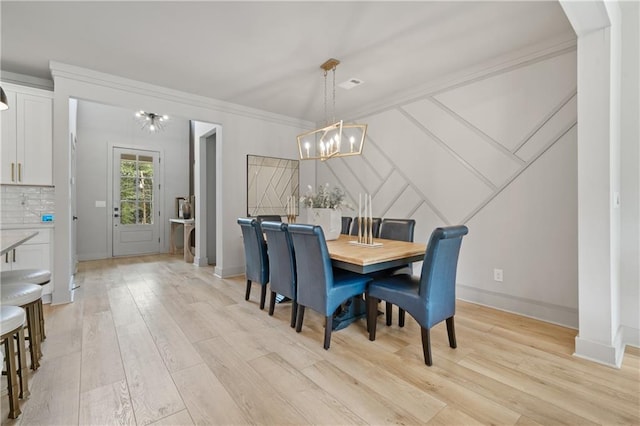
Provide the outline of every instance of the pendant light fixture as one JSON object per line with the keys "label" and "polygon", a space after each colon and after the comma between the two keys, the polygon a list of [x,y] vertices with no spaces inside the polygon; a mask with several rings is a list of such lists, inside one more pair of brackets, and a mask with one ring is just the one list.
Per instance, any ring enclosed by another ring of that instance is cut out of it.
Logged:
{"label": "pendant light fixture", "polygon": [[150,132],[156,132],[164,130],[164,123],[170,118],[166,115],[162,115],[150,112],[146,112],[141,110],[137,112],[136,111],[135,115],[141,125],[141,129],[146,130]]}
{"label": "pendant light fixture", "polygon": [[[343,120],[336,121],[335,116],[335,76],[336,68],[340,61],[332,58],[323,63],[320,67],[324,72],[324,103],[325,123],[323,127],[298,135],[297,140],[300,160],[319,160],[324,161],[328,159],[362,154],[367,128],[367,124],[358,124],[344,123]],[[327,75],[331,70],[333,79],[332,88],[333,114],[332,121],[329,121],[327,111]]]}

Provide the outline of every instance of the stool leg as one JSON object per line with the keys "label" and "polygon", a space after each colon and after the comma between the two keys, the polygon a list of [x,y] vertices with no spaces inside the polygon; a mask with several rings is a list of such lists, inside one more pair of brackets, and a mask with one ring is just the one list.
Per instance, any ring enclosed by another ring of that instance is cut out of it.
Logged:
{"label": "stool leg", "polygon": [[35,333],[37,338],[37,349],[38,359],[42,358],[42,354],[41,345],[42,341],[41,326],[41,322],[40,311],[38,308],[38,304],[37,302],[32,305],[32,307],[34,314],[34,320],[36,327]]}
{"label": "stool leg", "polygon": [[42,299],[41,298],[38,302],[38,310],[40,322],[41,339],[44,341],[46,338],[44,322],[44,318],[43,307]]}
{"label": "stool leg", "polygon": [[20,384],[20,393],[19,398],[24,399],[29,397],[30,393],[28,387],[28,378],[27,376],[28,372],[26,360],[26,346],[24,334],[24,328],[20,328],[18,332],[18,338],[17,342],[18,346],[17,350],[18,354],[18,373]]}
{"label": "stool leg", "polygon": [[9,412],[8,417],[15,420],[21,413],[18,401],[18,384],[16,370],[16,356],[14,343],[12,337],[10,336],[4,339],[5,353],[5,357],[8,387],[9,407]]}
{"label": "stool leg", "polygon": [[33,305],[29,306],[24,306],[26,312],[27,320],[27,326],[29,343],[29,347],[31,363],[31,369],[36,371],[39,367],[39,360],[37,343],[38,341],[36,333],[37,328],[35,319],[34,310],[32,309]]}

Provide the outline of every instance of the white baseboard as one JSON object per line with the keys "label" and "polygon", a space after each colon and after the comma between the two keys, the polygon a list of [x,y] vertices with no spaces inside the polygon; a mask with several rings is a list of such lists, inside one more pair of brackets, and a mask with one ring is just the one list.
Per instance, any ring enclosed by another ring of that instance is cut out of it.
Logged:
{"label": "white baseboard", "polygon": [[628,326],[621,326],[622,336],[622,340],[624,344],[640,348],[640,329]]}
{"label": "white baseboard", "polygon": [[100,252],[102,253],[78,253],[78,261],[103,260],[102,259],[112,258],[110,257],[112,256],[105,252]]}
{"label": "white baseboard", "polygon": [[226,268],[221,268],[216,266],[214,270],[214,275],[220,278],[227,278],[242,275],[245,273],[245,267],[241,266]]}
{"label": "white baseboard", "polygon": [[208,266],[208,258],[206,257],[194,257],[194,264],[200,267],[207,266]]}
{"label": "white baseboard", "polygon": [[463,300],[497,309],[568,327],[577,329],[578,325],[578,313],[577,309],[510,295],[490,291],[460,284],[456,284],[457,298]]}
{"label": "white baseboard", "polygon": [[620,329],[612,345],[605,343],[586,339],[576,335],[575,342],[575,349],[574,356],[616,368],[620,368],[624,352],[624,345],[621,338],[621,332]]}

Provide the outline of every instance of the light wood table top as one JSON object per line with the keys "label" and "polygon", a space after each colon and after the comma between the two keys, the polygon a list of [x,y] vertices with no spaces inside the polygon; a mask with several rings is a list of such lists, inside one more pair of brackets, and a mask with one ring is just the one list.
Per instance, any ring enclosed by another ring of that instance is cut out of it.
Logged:
{"label": "light wood table top", "polygon": [[17,247],[32,238],[39,233],[36,231],[8,230],[2,230],[0,233],[0,247],[1,245],[0,255],[2,255]]}
{"label": "light wood table top", "polygon": [[423,260],[426,249],[426,244],[383,239],[374,239],[375,242],[382,243],[382,246],[372,247],[368,247],[350,244],[350,241],[357,241],[357,236],[343,235],[341,234],[337,240],[327,241],[328,250],[334,266],[351,271],[363,274],[369,273],[404,265],[410,263]]}

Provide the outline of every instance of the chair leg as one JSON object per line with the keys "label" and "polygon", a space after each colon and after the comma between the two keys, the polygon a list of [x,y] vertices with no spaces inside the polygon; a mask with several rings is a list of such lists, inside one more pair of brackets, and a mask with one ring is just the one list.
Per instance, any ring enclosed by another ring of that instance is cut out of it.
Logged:
{"label": "chair leg", "polygon": [[405,323],[405,310],[400,308],[399,308],[399,322],[398,320],[399,327],[404,327]]}
{"label": "chair leg", "polygon": [[270,302],[268,314],[271,316],[273,316],[276,302],[276,292],[272,291],[270,293]]}
{"label": "chair leg", "polygon": [[386,324],[387,326],[391,326],[392,322],[392,304],[389,302],[385,302],[386,314]]}
{"label": "chair leg", "polygon": [[245,300],[249,300],[251,289],[251,280],[247,280],[246,287]]}
{"label": "chair leg", "polygon": [[432,360],[430,344],[430,329],[423,327],[421,327],[422,342],[424,359],[426,365],[431,366],[432,364]]}
{"label": "chair leg", "polygon": [[451,348],[456,348],[457,346],[455,334],[454,320],[453,316],[446,319],[446,323],[448,335],[449,343]]}
{"label": "chair leg", "polygon": [[28,387],[28,378],[27,376],[28,372],[26,360],[26,346],[24,334],[24,330],[22,327],[18,332],[18,337],[17,341],[18,347],[17,351],[18,353],[18,373],[20,385],[20,393],[19,398],[24,399],[29,397],[30,393]]}
{"label": "chair leg", "polygon": [[19,393],[16,368],[16,356],[14,342],[12,336],[8,335],[4,340],[5,356],[9,403],[9,412],[8,417],[15,420],[21,413],[19,406],[18,397]]}
{"label": "chair leg", "polygon": [[330,315],[326,316],[325,326],[324,345],[324,350],[328,350],[330,346],[331,335],[333,326],[333,315]]}
{"label": "chair leg", "polygon": [[264,283],[261,287],[260,305],[260,309],[263,310],[265,305],[266,299],[266,294],[267,288],[266,290],[267,285],[265,284]]}
{"label": "chair leg", "polygon": [[369,334],[369,341],[375,341],[376,328],[377,316],[377,310],[378,300],[370,296],[367,296],[367,327]]}
{"label": "chair leg", "polygon": [[291,328],[294,328],[296,324],[296,317],[298,309],[298,305],[296,301],[293,301],[292,303],[291,316]]}
{"label": "chair leg", "polygon": [[296,332],[301,332],[303,322],[305,307],[306,306],[300,305],[298,307],[297,313],[296,328]]}

